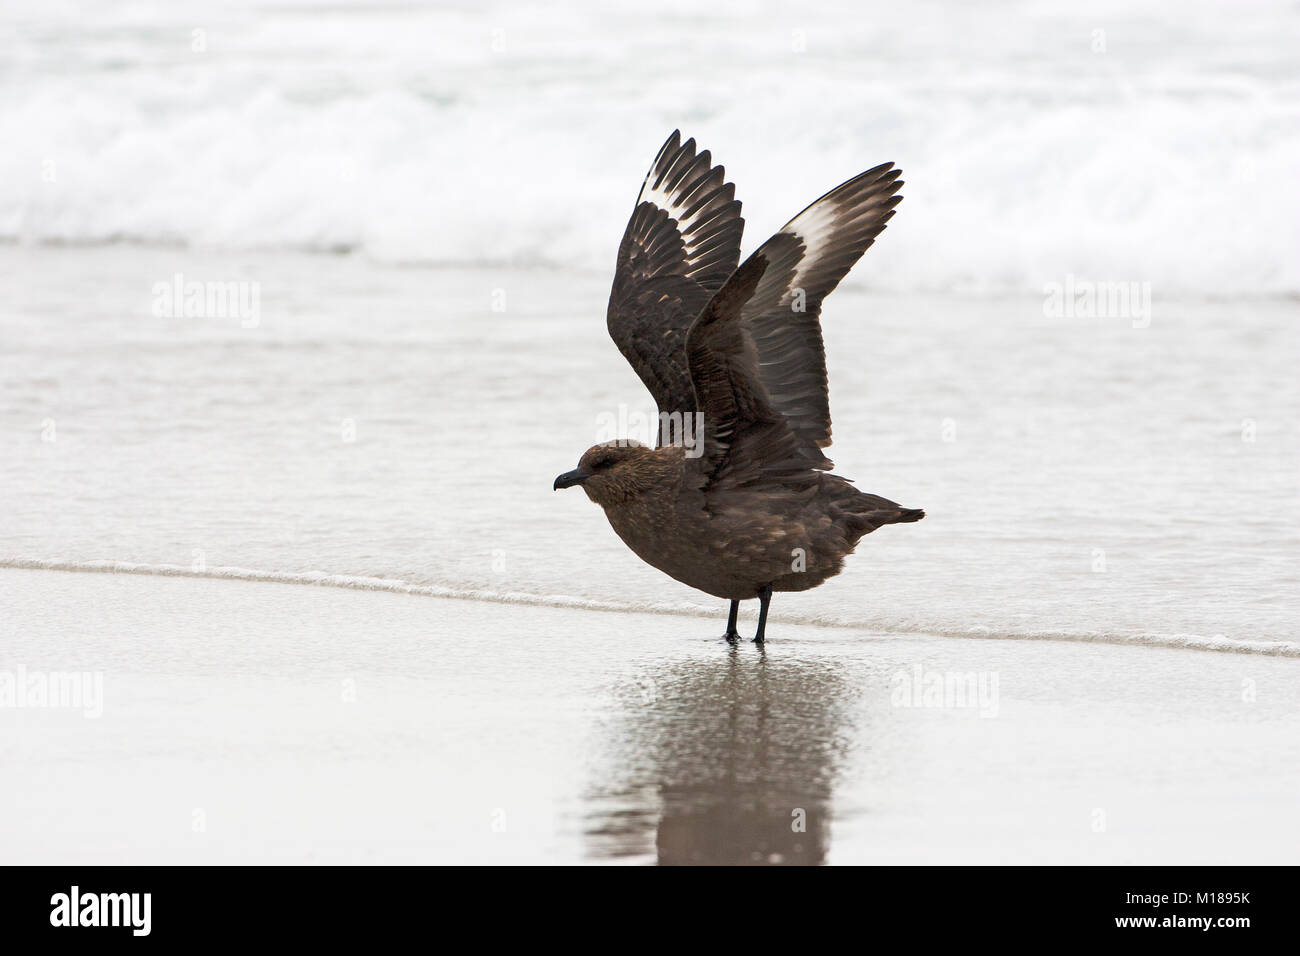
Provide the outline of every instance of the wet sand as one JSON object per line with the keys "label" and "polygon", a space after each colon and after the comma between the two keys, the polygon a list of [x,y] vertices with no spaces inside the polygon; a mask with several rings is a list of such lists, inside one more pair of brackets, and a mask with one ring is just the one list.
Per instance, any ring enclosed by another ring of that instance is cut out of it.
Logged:
{"label": "wet sand", "polygon": [[0,734],[10,783],[0,796],[0,844],[9,863],[413,862],[1034,863],[1280,863],[1293,861],[1300,834],[1293,801],[1300,782],[1300,660],[1260,655],[1045,641],[900,636],[787,624],[775,625],[766,651],[719,642],[724,620],[523,606],[277,583],[0,569],[0,622],[7,639],[0,673],[92,672],[103,676],[102,717],[74,707],[0,707]]}

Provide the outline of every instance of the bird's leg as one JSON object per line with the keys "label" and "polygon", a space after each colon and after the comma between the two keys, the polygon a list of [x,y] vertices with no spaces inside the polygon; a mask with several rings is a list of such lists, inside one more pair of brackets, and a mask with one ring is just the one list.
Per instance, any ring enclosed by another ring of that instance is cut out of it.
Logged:
{"label": "bird's leg", "polygon": [[770,602],[772,595],[772,589],[770,585],[766,585],[759,589],[758,596],[760,600],[760,612],[756,634],[753,640],[758,644],[763,644],[765,639],[765,626]]}
{"label": "bird's leg", "polygon": [[726,633],[723,636],[726,641],[733,643],[739,639],[739,634],[737,630],[737,618],[739,606],[739,600],[732,600],[730,604],[730,609]]}

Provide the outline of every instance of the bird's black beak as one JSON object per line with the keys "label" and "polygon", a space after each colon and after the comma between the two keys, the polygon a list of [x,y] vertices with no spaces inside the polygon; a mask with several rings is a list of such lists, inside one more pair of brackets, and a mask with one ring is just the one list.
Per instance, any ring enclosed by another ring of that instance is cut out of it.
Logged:
{"label": "bird's black beak", "polygon": [[554,481],[553,490],[558,490],[582,484],[591,477],[591,473],[580,468],[559,475]]}

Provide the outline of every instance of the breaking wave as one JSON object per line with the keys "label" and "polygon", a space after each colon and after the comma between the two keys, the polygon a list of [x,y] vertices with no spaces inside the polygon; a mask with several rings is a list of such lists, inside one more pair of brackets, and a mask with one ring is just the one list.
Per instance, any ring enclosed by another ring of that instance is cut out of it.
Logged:
{"label": "breaking wave", "polygon": [[86,1],[54,4],[62,31],[50,31],[47,9],[13,17],[0,105],[0,241],[38,244],[136,241],[237,249],[269,247],[359,254],[398,263],[553,265],[608,271],[640,177],[666,133],[680,125],[729,166],[749,222],[748,250],[825,189],[880,161],[898,162],[909,185],[903,212],[854,278],[891,291],[1036,292],[1070,274],[1097,281],[1150,282],[1154,296],[1300,295],[1300,68],[1288,41],[1300,24],[1300,7],[1258,3],[1242,16],[1194,2],[1156,24],[1122,3],[1076,15],[1031,2],[1000,17],[958,3],[930,2],[891,12],[889,30],[837,28],[863,19],[855,3],[807,13],[759,3],[718,17],[681,2],[646,18],[643,5],[536,10],[511,2],[490,10],[344,6],[321,18],[317,3],[248,3],[202,26],[187,5],[148,0],[115,10]]}

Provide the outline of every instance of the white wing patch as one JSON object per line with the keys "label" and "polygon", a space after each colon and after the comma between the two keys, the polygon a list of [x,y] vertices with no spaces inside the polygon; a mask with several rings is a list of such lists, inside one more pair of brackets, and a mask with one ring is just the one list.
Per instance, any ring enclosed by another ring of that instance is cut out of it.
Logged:
{"label": "white wing patch", "polygon": [[804,250],[786,293],[786,297],[792,296],[793,290],[804,287],[804,282],[812,266],[816,264],[825,250],[832,246],[836,234],[842,224],[839,220],[841,208],[839,203],[823,201],[810,207],[781,229],[781,233],[793,235],[802,241]]}
{"label": "white wing patch", "polygon": [[[719,213],[718,205],[712,202],[698,203],[701,199],[721,189],[720,167],[713,167],[707,150],[697,154],[693,138],[681,143],[678,135],[674,134],[661,150],[647,175],[636,203],[648,202],[666,213],[676,224],[683,241],[688,260],[693,262],[701,244],[700,235]],[[688,219],[686,215],[690,207],[699,203],[699,207]]]}
{"label": "white wing patch", "polygon": [[669,213],[670,217],[676,219],[682,207],[678,203],[670,190],[664,188],[663,184],[655,185],[653,181],[655,177],[653,170],[645,181],[637,202],[650,202],[659,208]]}
{"label": "white wing patch", "polygon": [[[678,231],[682,236],[687,257],[692,259],[699,244],[695,234],[697,222],[684,222],[681,215],[689,205],[684,201],[688,198],[681,188],[684,183],[680,183],[673,189],[666,189],[663,182],[655,186],[656,173],[653,169],[644,184],[637,203],[648,202],[667,213],[669,217],[678,223]],[[665,184],[668,178],[665,174],[663,178]]]}
{"label": "white wing patch", "polygon": [[827,256],[834,256],[840,251],[855,251],[858,257],[870,245],[892,215],[891,209],[902,199],[897,194],[899,172],[890,164],[883,164],[841,185],[812,204],[783,227],[780,233],[797,237],[804,245],[803,253],[794,271],[787,296],[792,295],[794,289],[805,288],[811,274]]}

